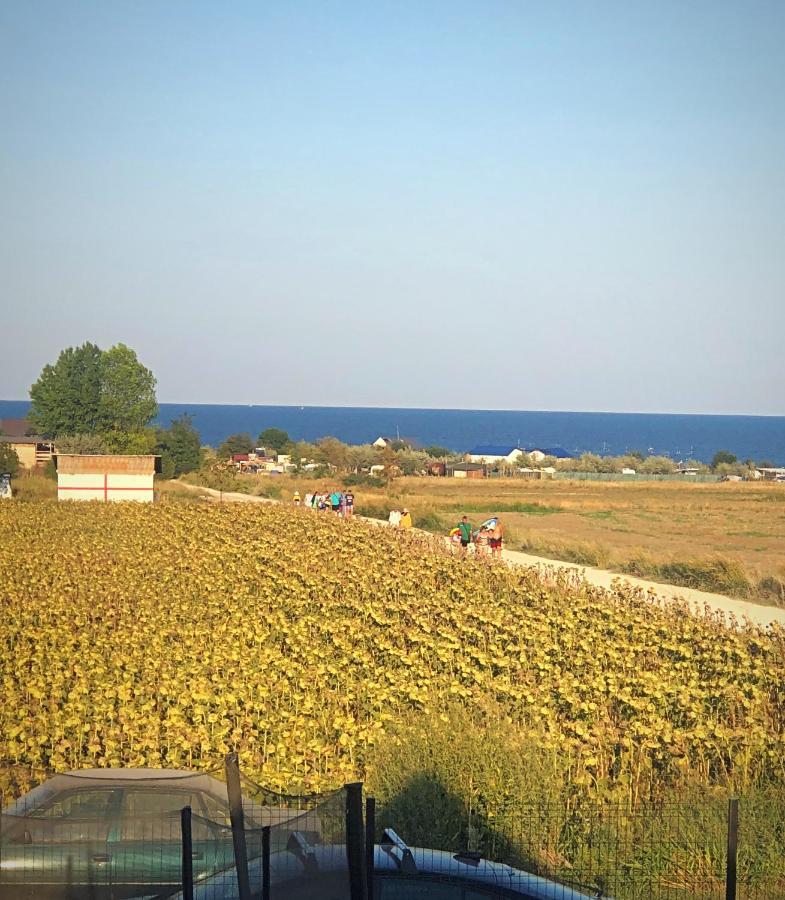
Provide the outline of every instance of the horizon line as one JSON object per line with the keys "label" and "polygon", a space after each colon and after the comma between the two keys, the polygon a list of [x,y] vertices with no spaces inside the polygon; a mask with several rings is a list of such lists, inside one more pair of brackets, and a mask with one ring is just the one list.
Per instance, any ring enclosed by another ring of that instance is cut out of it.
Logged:
{"label": "horizon line", "polygon": [[[731,413],[703,412],[606,410],[532,409],[518,409],[499,407],[476,408],[472,407],[390,406],[368,406],[356,404],[319,404],[222,402],[207,402],[172,400],[157,400],[158,405],[195,406],[219,406],[249,408],[270,408],[304,410],[312,409],[317,410],[342,409],[438,412],[478,412],[501,413],[550,413],[576,415],[607,415],[680,416],[748,418],[785,418],[785,413]],[[31,403],[30,399],[20,399],[16,400],[0,399],[0,402],[21,403]]]}

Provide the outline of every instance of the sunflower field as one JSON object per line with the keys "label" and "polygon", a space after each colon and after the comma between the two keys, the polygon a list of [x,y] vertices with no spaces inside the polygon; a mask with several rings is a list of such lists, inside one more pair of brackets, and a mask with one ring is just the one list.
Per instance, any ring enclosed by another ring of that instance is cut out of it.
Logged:
{"label": "sunflower field", "polygon": [[455,709],[495,708],[499,727],[523,734],[567,762],[563,777],[590,797],[623,796],[629,804],[681,783],[753,785],[785,783],[785,631],[748,627],[658,604],[627,589],[611,592],[471,558],[457,558],[432,539],[282,506],[248,505],[21,503],[0,503],[0,789],[6,801],[49,772],[89,766],[213,767],[228,750],[237,749],[245,772],[277,789],[319,791],[362,777],[371,758],[414,713],[450,728]]}

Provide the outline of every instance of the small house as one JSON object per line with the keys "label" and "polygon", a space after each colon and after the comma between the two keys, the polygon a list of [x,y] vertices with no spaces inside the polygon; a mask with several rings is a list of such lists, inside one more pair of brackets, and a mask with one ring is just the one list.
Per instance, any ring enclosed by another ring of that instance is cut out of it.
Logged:
{"label": "small house", "polygon": [[160,457],[151,455],[116,455],[100,454],[90,455],[60,454],[55,457],[58,483],[58,500],[95,500],[103,502],[119,501],[154,502],[154,474],[160,471]]}
{"label": "small house", "polygon": [[42,436],[34,434],[32,427],[26,418],[7,418],[0,420],[0,442],[8,443],[15,452],[22,467],[29,470],[46,465],[52,458],[54,451],[54,446],[52,442]]}
{"label": "small house", "polygon": [[371,445],[379,449],[384,449],[392,446],[394,442],[392,438],[384,436],[379,436]]}
{"label": "small house", "polygon": [[508,445],[480,445],[475,447],[468,452],[468,462],[474,464],[484,464],[504,463],[513,464],[518,460],[523,452],[521,448]]}
{"label": "small house", "polygon": [[454,465],[447,467],[447,475],[456,478],[481,478],[485,477],[485,466],[479,463],[469,462]]}

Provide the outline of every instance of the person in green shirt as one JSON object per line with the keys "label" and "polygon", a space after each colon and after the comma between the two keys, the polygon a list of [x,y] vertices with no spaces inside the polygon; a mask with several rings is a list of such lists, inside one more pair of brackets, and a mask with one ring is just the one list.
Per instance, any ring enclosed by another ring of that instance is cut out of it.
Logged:
{"label": "person in green shirt", "polygon": [[460,543],[464,552],[466,552],[469,545],[471,543],[473,530],[467,516],[465,514],[457,526],[460,532]]}

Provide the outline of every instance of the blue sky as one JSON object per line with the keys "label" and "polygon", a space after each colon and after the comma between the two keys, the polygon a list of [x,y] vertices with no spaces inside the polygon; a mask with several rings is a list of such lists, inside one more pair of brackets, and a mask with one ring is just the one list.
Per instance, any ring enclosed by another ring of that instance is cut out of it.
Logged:
{"label": "blue sky", "polygon": [[0,335],[0,397],[22,399],[43,365],[69,344],[126,342],[154,370],[163,401],[785,414],[785,53],[785,4],[778,2],[585,2],[209,3],[187,2],[42,3],[33,1],[0,6],[0,259],[3,325]]}

